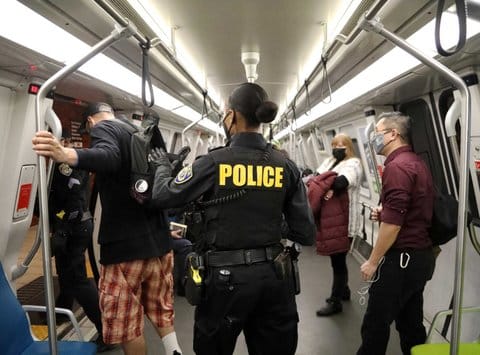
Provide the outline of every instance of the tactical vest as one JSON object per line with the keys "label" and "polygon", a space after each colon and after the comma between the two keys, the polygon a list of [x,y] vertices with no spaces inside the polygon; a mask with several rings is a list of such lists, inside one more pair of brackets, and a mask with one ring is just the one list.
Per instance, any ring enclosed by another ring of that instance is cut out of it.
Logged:
{"label": "tactical vest", "polygon": [[206,209],[206,243],[208,249],[229,250],[260,247],[278,243],[281,238],[282,212],[286,192],[289,184],[285,158],[281,153],[272,149],[268,144],[266,150],[262,151],[241,147],[228,147],[210,152],[215,164],[216,173],[215,180],[215,195],[211,196],[216,202]]}

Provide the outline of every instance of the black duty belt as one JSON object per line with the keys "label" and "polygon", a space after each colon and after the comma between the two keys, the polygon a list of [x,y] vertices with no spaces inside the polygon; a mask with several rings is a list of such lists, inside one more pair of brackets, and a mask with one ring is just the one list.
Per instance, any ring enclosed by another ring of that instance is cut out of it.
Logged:
{"label": "black duty belt", "polygon": [[282,245],[276,245],[274,246],[251,249],[242,249],[226,251],[211,251],[206,253],[206,266],[217,267],[240,265],[248,265],[261,262],[272,261],[284,249]]}

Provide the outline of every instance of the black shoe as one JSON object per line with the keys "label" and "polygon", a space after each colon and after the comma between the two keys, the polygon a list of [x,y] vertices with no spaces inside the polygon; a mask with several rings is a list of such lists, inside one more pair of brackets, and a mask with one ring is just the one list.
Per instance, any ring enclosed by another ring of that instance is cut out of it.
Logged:
{"label": "black shoe", "polygon": [[101,336],[99,336],[95,341],[97,354],[98,353],[100,353],[108,351],[113,349],[117,346],[114,344],[106,344]]}
{"label": "black shoe", "polygon": [[326,305],[316,312],[316,315],[319,317],[328,316],[342,312],[343,308],[341,302],[337,301],[331,301],[326,303]]}
{"label": "black shoe", "polygon": [[[347,287],[344,290],[343,294],[341,298],[342,301],[350,301],[351,297],[351,292],[347,285]],[[328,297],[326,300],[327,303],[333,301],[332,296]]]}
{"label": "black shoe", "polygon": [[178,352],[175,350],[174,349],[173,355],[182,355],[182,354]]}

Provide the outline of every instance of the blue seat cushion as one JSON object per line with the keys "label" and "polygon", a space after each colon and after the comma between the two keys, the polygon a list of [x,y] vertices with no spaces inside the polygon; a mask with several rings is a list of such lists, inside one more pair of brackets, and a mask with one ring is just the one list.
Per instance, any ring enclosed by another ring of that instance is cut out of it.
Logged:
{"label": "blue seat cushion", "polygon": [[[96,354],[96,345],[91,342],[67,341],[58,341],[57,344],[58,354],[79,354],[83,355]],[[28,346],[22,354],[29,355],[49,355],[50,353],[48,341],[35,341]]]}

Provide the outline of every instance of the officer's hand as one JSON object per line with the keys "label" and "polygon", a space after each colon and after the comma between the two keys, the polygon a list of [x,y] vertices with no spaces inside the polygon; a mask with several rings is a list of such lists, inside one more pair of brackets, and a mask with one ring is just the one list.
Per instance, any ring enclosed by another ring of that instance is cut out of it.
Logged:
{"label": "officer's hand", "polygon": [[159,183],[164,179],[170,177],[172,173],[172,165],[169,160],[167,154],[164,149],[159,148],[155,148],[151,150],[151,151],[148,157],[149,163],[153,171],[155,171],[155,185]]}
{"label": "officer's hand", "polygon": [[171,164],[168,158],[168,156],[164,149],[160,148],[153,148],[150,152],[148,158],[149,164],[155,169],[158,167],[167,167],[171,169]]}

